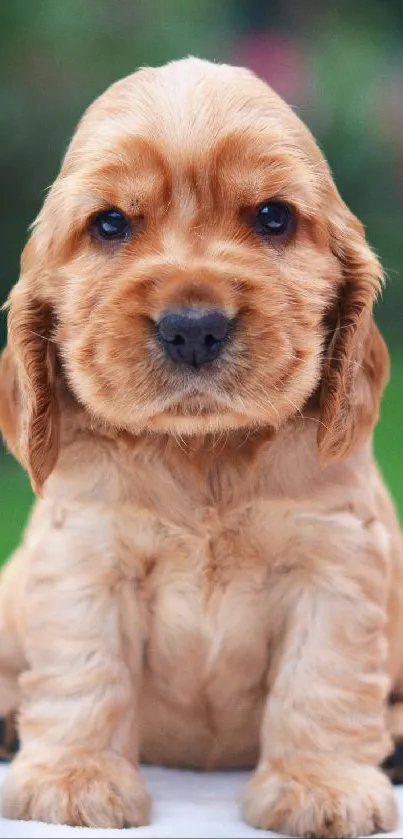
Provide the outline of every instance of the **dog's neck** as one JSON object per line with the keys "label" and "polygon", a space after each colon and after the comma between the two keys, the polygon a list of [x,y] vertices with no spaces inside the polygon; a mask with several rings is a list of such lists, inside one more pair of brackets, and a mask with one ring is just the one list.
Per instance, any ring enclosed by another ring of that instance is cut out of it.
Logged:
{"label": "dog's neck", "polygon": [[[92,416],[66,393],[63,397],[61,448],[57,468],[48,485],[49,489],[59,483],[59,478],[67,482],[74,494],[74,485],[79,483],[77,464],[81,474],[87,473],[85,481],[91,495],[90,488],[99,464],[103,463],[101,483],[115,480],[116,484],[124,486],[123,495],[131,494],[130,483],[149,483],[149,478],[140,478],[154,472],[158,483],[158,475],[169,474],[185,494],[193,483],[200,491],[200,498],[210,496],[214,499],[257,492],[274,497],[296,497],[319,491],[330,482],[344,483],[345,469],[352,468],[342,460],[324,468],[319,462],[317,441],[318,419],[315,407],[289,420],[276,432],[271,427],[234,429],[219,433],[185,437],[153,431],[143,431],[137,434],[114,428]],[[361,457],[359,450],[352,458]]]}

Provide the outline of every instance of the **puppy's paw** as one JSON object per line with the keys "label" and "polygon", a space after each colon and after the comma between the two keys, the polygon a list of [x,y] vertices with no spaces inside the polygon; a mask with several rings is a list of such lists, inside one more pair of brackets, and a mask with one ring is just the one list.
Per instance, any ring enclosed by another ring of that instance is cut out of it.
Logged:
{"label": "puppy's paw", "polygon": [[301,767],[295,767],[295,771],[288,770],[287,774],[266,767],[258,770],[247,785],[243,796],[243,814],[246,821],[254,827],[274,831],[295,837],[336,837],[340,839],[347,837],[369,836],[374,833],[393,830],[397,823],[397,809],[392,788],[387,778],[377,769],[358,764],[335,768],[332,764],[316,766],[310,771],[301,763]]}
{"label": "puppy's paw", "polygon": [[34,820],[52,823],[103,828],[118,828],[148,824],[150,809],[150,799],[135,768],[123,758],[110,752],[96,755],[63,753],[49,757],[49,762],[45,763],[45,754],[39,760],[27,755],[22,751],[13,762],[6,778],[3,794],[3,816],[12,819]]}

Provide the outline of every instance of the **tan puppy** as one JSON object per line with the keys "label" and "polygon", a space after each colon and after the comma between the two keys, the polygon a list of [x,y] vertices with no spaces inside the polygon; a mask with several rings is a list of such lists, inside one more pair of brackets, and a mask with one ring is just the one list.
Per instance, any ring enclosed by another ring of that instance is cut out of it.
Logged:
{"label": "tan puppy", "polygon": [[257,767],[244,795],[243,814],[250,824],[300,836],[346,837],[393,829],[396,817],[392,788],[378,766],[393,747],[385,716],[390,687],[403,687],[403,563],[401,539],[392,506],[372,457],[371,436],[388,370],[388,353],[372,318],[373,301],[381,285],[381,270],[359,223],[342,202],[324,160],[308,130],[277,95],[246,70],[189,59],[157,69],[144,69],[111,87],[84,115],[23,253],[21,277],[9,298],[9,341],[1,362],[0,417],[7,444],[27,469],[39,496],[23,544],[3,573],[0,589],[0,659],[3,713],[22,699],[20,721],[22,748],[7,777],[3,806],[6,817],[107,827],[144,824],[150,817],[149,800],[138,771],[138,760],[191,767]]}

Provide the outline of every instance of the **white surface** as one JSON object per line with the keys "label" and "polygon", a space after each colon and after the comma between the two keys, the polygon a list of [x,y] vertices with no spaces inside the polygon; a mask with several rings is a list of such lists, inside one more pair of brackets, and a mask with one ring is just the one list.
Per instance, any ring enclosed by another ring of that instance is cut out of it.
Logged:
{"label": "white surface", "polygon": [[[243,839],[247,837],[272,837],[278,835],[264,831],[255,831],[240,820],[237,801],[241,788],[247,777],[246,773],[198,773],[146,767],[141,771],[153,799],[152,824],[146,827],[121,830],[100,830],[51,825],[35,822],[22,822],[0,819],[0,838],[7,839],[38,837],[44,839],[98,837],[126,839],[130,837],[153,837],[157,839],[210,839]],[[396,790],[399,801],[401,818],[399,830],[381,836],[403,838],[403,786]],[[4,777],[7,767],[0,764],[0,785]]]}

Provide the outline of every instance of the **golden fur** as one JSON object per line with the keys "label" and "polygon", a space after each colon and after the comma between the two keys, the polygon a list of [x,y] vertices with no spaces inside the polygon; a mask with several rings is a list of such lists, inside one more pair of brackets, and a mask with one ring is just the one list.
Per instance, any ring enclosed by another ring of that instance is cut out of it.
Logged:
{"label": "golden fur", "polygon": [[[0,365],[0,422],[7,444],[27,469],[39,495],[23,543],[3,572],[0,588],[0,682],[3,713],[20,703],[21,749],[6,780],[3,807],[5,816],[112,828],[146,823],[150,804],[137,770],[139,760],[192,767],[258,767],[244,794],[243,813],[249,824],[300,836],[355,836],[394,828],[396,812],[391,785],[378,767],[393,745],[386,717],[389,690],[403,688],[403,554],[395,513],[372,456],[371,436],[388,372],[388,353],[371,315],[383,274],[358,222],[343,203],[313,137],[283,101],[248,71],[191,59],[139,72],[111,87],[84,115],[23,253],[21,277],[9,298],[9,341]],[[154,335],[154,323],[167,308],[182,304],[220,307],[237,325],[221,358],[196,374],[168,364]],[[263,240],[250,223],[257,206],[274,196],[293,206],[296,222],[285,241]],[[118,207],[132,219],[136,235],[114,246],[94,240],[89,231],[90,219],[107,207]]]}

